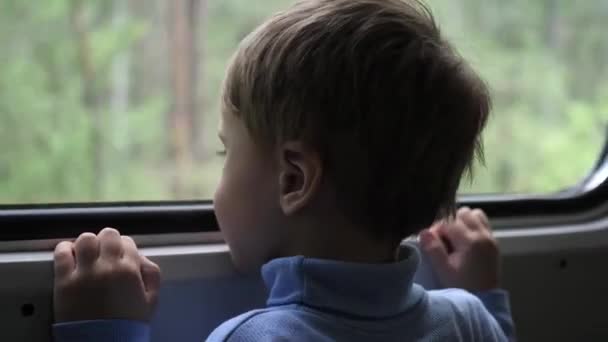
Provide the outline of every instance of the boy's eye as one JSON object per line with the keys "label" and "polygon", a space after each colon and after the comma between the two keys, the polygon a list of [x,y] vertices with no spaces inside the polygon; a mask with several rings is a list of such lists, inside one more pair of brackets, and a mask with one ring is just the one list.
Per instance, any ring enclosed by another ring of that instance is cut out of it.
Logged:
{"label": "boy's eye", "polygon": [[216,151],[216,155],[221,157],[225,157],[227,153],[226,149],[221,149],[223,150],[218,150]]}

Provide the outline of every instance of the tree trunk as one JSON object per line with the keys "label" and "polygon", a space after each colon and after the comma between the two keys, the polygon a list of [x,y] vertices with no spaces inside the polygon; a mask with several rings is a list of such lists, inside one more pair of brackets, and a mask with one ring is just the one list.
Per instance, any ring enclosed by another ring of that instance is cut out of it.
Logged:
{"label": "tree trunk", "polygon": [[205,100],[205,91],[204,86],[205,72],[204,68],[205,52],[203,41],[206,36],[206,32],[208,5],[208,0],[190,0],[190,27],[193,34],[192,41],[192,64],[195,77],[192,79],[193,99],[191,110],[192,134],[192,144],[195,158],[199,161],[205,157],[204,153],[205,149],[204,142],[204,115],[203,111]]}
{"label": "tree trunk", "polygon": [[166,14],[172,1],[162,0],[149,0],[145,1],[135,0],[130,0],[128,11],[135,19],[149,23],[150,26],[144,37],[135,43],[131,51],[132,60],[138,62],[131,65],[133,76],[130,90],[131,94],[130,98],[132,103],[139,104],[151,97],[164,96],[171,88],[167,86],[168,80],[168,66],[169,52],[171,48],[168,43],[171,37],[168,37],[167,24],[169,16]]}
{"label": "tree trunk", "polygon": [[[127,178],[128,173],[124,171],[128,170],[130,142],[130,130],[128,113],[130,101],[131,72],[130,63],[130,49],[124,49],[115,56],[112,61],[110,72],[109,107],[110,109],[109,128],[106,133],[118,149],[108,156],[107,164],[111,164],[115,173],[112,178],[118,180],[120,189],[128,190],[130,185]],[[124,0],[114,0],[112,4],[112,13],[111,24],[115,30],[123,29],[128,19],[129,10],[127,4]]]}
{"label": "tree trunk", "polygon": [[562,18],[560,14],[560,6],[556,0],[545,0],[544,4],[546,17],[545,20],[545,34],[548,47],[555,53],[561,52],[562,44],[562,34],[561,30],[562,24]]}
{"label": "tree trunk", "polygon": [[78,64],[83,86],[83,90],[82,94],[84,103],[91,117],[91,142],[90,149],[92,160],[92,170],[90,187],[92,200],[104,200],[104,191],[103,186],[105,182],[104,162],[104,154],[102,136],[102,125],[103,121],[97,105],[96,86],[96,77],[92,57],[89,34],[85,14],[85,6],[83,0],[71,0],[70,19],[71,28],[76,39]]}
{"label": "tree trunk", "polygon": [[[562,46],[563,42],[562,37],[562,31],[563,19],[560,14],[560,7],[557,0],[545,0],[544,5],[544,10],[545,16],[544,20],[545,24],[544,37],[551,56],[554,56],[556,60],[562,60]],[[564,112],[553,99],[553,97],[548,95],[543,95],[542,99],[542,117],[548,123],[560,118],[556,113]]]}
{"label": "tree trunk", "polygon": [[188,194],[186,181],[191,173],[194,155],[193,148],[196,137],[194,128],[196,123],[195,116],[197,112],[196,99],[196,55],[195,26],[198,20],[194,20],[198,12],[192,13],[192,9],[197,9],[200,4],[198,0],[175,0],[170,2],[169,21],[170,25],[171,51],[172,62],[171,77],[173,103],[169,116],[171,143],[171,154],[176,166],[173,182],[173,193],[176,198],[182,198]]}

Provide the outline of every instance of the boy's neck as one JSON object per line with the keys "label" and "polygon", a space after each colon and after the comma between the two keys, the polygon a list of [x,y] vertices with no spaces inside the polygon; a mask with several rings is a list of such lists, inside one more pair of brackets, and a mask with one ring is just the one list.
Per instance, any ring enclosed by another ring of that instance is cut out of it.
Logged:
{"label": "boy's neck", "polygon": [[394,242],[373,238],[370,234],[360,227],[356,227],[343,222],[326,222],[309,223],[292,230],[294,233],[282,254],[286,256],[302,255],[306,257],[324,259],[361,263],[384,263],[396,261],[397,250],[398,246]]}

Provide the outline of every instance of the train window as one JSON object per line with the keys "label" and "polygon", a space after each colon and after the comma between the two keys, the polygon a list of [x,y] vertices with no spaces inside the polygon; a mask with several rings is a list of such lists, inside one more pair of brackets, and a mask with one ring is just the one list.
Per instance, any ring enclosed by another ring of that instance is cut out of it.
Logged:
{"label": "train window", "polygon": [[[0,4],[0,43],[3,47],[0,69],[0,204],[180,200],[210,198],[221,170],[221,160],[213,156],[220,145],[216,138],[219,87],[227,60],[241,38],[268,15],[290,4],[291,0],[265,0],[254,3],[248,0],[121,1],[61,0],[38,2],[10,0]],[[464,184],[463,193],[550,193],[570,187],[587,175],[599,155],[608,117],[608,43],[606,39],[608,3],[603,0],[576,2],[565,0],[526,1],[522,0],[432,0],[428,1],[447,37],[487,80],[493,91],[494,113],[485,134],[486,168],[478,167],[473,184]]]}
{"label": "train window", "polygon": [[477,167],[473,184],[463,184],[462,192],[545,194],[564,190],[576,184],[586,177],[596,163],[601,152],[608,122],[608,41],[603,33],[607,30],[608,2],[600,0],[593,0],[575,4],[568,0],[516,1],[484,0],[429,0],[445,34],[482,75],[492,88],[494,111],[484,135],[486,151],[486,167]]}

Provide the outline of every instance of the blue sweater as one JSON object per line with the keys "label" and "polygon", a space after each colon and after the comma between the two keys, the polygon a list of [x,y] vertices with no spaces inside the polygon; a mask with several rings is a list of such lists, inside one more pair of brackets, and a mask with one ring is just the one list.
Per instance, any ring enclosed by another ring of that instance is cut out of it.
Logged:
{"label": "blue sweater", "polygon": [[[266,308],[248,312],[223,323],[208,337],[208,341],[257,341],[278,340],[301,341],[501,341],[515,340],[514,327],[510,312],[507,292],[498,289],[474,294],[458,289],[449,289],[428,291],[412,282],[419,262],[419,255],[414,247],[407,246],[402,249],[402,257],[399,262],[384,264],[360,264],[307,258],[300,256],[275,259],[263,266],[262,275],[269,290],[269,296]],[[149,327],[145,323],[121,320],[106,320],[63,323],[54,325],[55,342],[91,341],[96,342],[149,342]]]}

